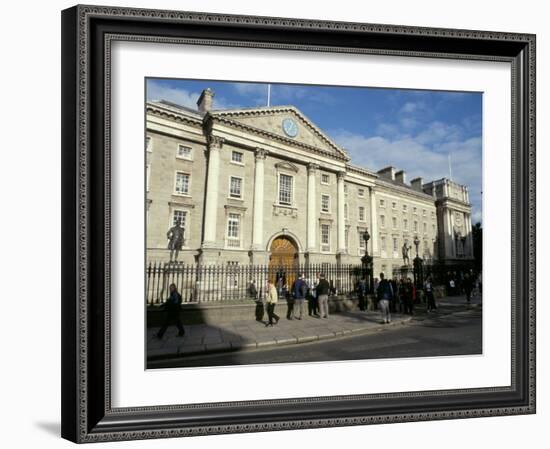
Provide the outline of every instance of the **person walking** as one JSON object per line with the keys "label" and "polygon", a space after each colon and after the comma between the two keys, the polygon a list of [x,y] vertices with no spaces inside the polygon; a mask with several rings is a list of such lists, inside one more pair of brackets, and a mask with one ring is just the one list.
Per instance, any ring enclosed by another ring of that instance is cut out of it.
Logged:
{"label": "person walking", "polygon": [[433,289],[433,285],[431,276],[426,279],[424,286],[424,290],[426,295],[427,301],[427,311],[428,313],[434,311],[436,311],[437,307],[436,307],[434,294]]}
{"label": "person walking", "polygon": [[380,279],[377,291],[378,304],[380,308],[382,315],[382,324],[388,324],[391,322],[390,303],[394,298],[392,286],[390,282],[384,277],[384,273],[380,273]]}
{"label": "person walking", "polygon": [[157,339],[162,339],[164,334],[171,323],[175,324],[178,330],[178,336],[180,337],[184,335],[184,329],[182,324],[180,315],[182,300],[182,296],[177,290],[176,285],[172,283],[169,287],[170,294],[163,306],[165,313],[164,322],[162,326],[156,334]]}
{"label": "person walking", "polygon": [[304,279],[303,274],[300,274],[298,278],[294,283],[292,291],[292,295],[294,299],[294,304],[292,312],[292,317],[301,320],[303,316],[304,312],[304,306],[305,298],[307,294],[307,285]]}
{"label": "person walking", "polygon": [[272,281],[268,280],[267,284],[266,301],[268,321],[265,325],[266,327],[273,326],[274,319],[276,325],[279,321],[280,317],[275,314],[275,307],[278,302],[278,298],[279,296],[276,288]]}
{"label": "person walking", "polygon": [[364,311],[368,308],[366,308],[365,298],[366,300],[367,285],[366,280],[363,278],[358,281],[357,286],[357,291],[359,302],[359,307],[360,311]]}
{"label": "person walking", "polygon": [[469,274],[466,274],[464,278],[463,285],[466,298],[468,306],[471,302],[471,299],[473,287],[473,283],[472,279]]}
{"label": "person walking", "polygon": [[318,273],[315,280],[311,279],[307,280],[308,288],[308,316],[314,316],[318,317],[319,313],[319,309],[316,291],[316,287],[318,282]]}
{"label": "person walking", "polygon": [[403,307],[404,305],[404,313],[413,316],[414,305],[416,294],[416,290],[411,278],[407,278],[403,288],[405,289],[406,293],[404,296]]}
{"label": "person walking", "polygon": [[318,299],[320,312],[320,318],[328,319],[329,314],[328,299],[329,294],[330,290],[330,283],[326,280],[325,275],[321,273],[319,276],[319,282],[316,288],[316,294]]}

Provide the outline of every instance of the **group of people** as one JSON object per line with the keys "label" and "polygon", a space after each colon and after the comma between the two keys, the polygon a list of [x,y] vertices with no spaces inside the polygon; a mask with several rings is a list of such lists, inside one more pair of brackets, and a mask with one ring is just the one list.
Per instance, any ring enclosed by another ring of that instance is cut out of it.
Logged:
{"label": "group of people", "polygon": [[[418,298],[416,287],[410,278],[403,278],[398,281],[396,277],[390,280],[385,279],[384,273],[380,273],[380,279],[375,285],[375,290],[379,308],[382,314],[382,321],[385,325],[391,322],[391,313],[396,312],[413,315],[414,311],[414,306],[417,302]],[[433,282],[429,276],[423,286],[427,301],[427,313],[434,312],[437,308],[433,288]]]}
{"label": "group of people", "polygon": [[[267,312],[268,321],[265,323],[266,327],[276,325],[281,318],[275,313],[275,308],[280,298],[287,298],[287,314],[286,318],[290,320],[294,319],[301,320],[305,314],[305,306],[307,301],[308,315],[326,319],[329,317],[328,297],[331,291],[331,287],[324,274],[318,273],[315,280],[306,280],[304,275],[300,274],[296,280],[292,283],[290,290],[290,297],[287,297],[287,291],[285,276],[277,274],[274,281],[270,279],[267,282],[267,288],[265,298],[265,308]],[[262,317],[257,314],[256,320],[261,321]],[[258,300],[259,306],[263,304]]]}
{"label": "group of people", "polygon": [[480,294],[482,289],[481,276],[476,276],[473,271],[468,272],[448,272],[446,275],[446,291],[448,296],[456,296],[462,294],[466,295],[466,300],[468,304],[471,302],[471,297],[477,286],[477,288]]}

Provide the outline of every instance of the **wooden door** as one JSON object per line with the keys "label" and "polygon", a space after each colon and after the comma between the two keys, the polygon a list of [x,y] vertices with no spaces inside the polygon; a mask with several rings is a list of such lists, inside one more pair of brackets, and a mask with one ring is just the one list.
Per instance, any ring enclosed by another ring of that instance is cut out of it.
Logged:
{"label": "wooden door", "polygon": [[285,236],[280,236],[273,240],[271,245],[270,268],[270,276],[274,282],[276,281],[275,276],[282,271],[284,273],[288,287],[290,288],[296,277],[296,273],[298,262],[298,250],[296,244],[289,238]]}

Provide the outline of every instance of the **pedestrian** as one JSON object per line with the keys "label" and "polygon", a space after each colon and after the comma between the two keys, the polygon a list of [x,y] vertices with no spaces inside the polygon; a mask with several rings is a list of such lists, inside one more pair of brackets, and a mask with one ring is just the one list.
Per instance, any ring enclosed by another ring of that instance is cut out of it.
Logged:
{"label": "pedestrian", "polygon": [[399,287],[397,277],[393,277],[393,279],[389,280],[389,281],[391,285],[394,297],[394,301],[390,301],[390,309],[393,313],[397,312],[397,308],[400,306],[399,301]]}
{"label": "pedestrian", "polygon": [[294,283],[292,290],[292,294],[294,301],[292,312],[292,317],[301,320],[304,312],[304,304],[307,293],[307,285],[302,274],[301,273]]}
{"label": "pedestrian", "polygon": [[248,298],[252,300],[256,300],[257,294],[258,294],[256,286],[254,280],[250,280],[250,282],[247,288],[247,294]]}
{"label": "pedestrian", "polygon": [[279,296],[276,288],[274,284],[270,279],[267,283],[266,299],[267,313],[268,317],[268,321],[265,325],[266,327],[273,326],[274,319],[276,325],[279,321],[280,317],[275,314],[275,307],[278,302],[278,298]]}
{"label": "pedestrian", "polygon": [[319,276],[319,282],[316,288],[316,294],[319,302],[320,316],[322,318],[328,319],[329,314],[328,301],[328,297],[330,289],[330,285],[326,279],[325,280],[325,276],[322,272]]}
{"label": "pedestrian", "polygon": [[366,310],[366,305],[365,301],[366,297],[367,287],[366,279],[363,278],[358,281],[357,286],[357,291],[359,302],[359,308],[362,312]]}
{"label": "pedestrian", "polygon": [[466,274],[463,281],[464,291],[466,296],[467,304],[471,304],[471,297],[473,288],[473,284],[472,279],[468,274]]}
{"label": "pedestrian", "polygon": [[310,279],[307,281],[308,285],[308,316],[314,316],[318,317],[319,313],[319,309],[318,300],[316,292],[316,287],[318,283],[319,279],[318,280],[319,273],[317,273],[315,280]]}
{"label": "pedestrian", "polygon": [[373,291],[376,292],[378,288],[379,283],[379,279],[378,278],[374,278],[373,283]]}
{"label": "pedestrian", "polygon": [[406,282],[404,284],[404,288],[406,292],[404,299],[404,313],[412,316],[413,314],[414,304],[416,296],[416,290],[411,278],[407,278]]}
{"label": "pedestrian", "polygon": [[436,311],[437,307],[436,307],[434,294],[433,289],[433,285],[431,276],[429,276],[426,280],[425,282],[424,289],[426,295],[427,301],[427,311],[428,313],[434,311]]}
{"label": "pedestrian", "polygon": [[169,287],[170,294],[163,306],[165,313],[164,322],[162,326],[156,334],[157,339],[162,339],[164,334],[171,323],[174,323],[178,330],[178,336],[180,337],[184,335],[184,329],[181,320],[180,314],[181,310],[182,298],[181,294],[177,290],[176,285],[172,283]]}
{"label": "pedestrian", "polygon": [[406,307],[408,292],[408,286],[405,278],[401,278],[398,288],[397,292],[394,291],[396,300],[394,301],[399,303],[397,308],[400,313],[406,313]]}
{"label": "pedestrian", "polygon": [[384,278],[384,273],[380,273],[380,281],[378,286],[377,293],[378,304],[382,314],[382,324],[388,324],[391,322],[390,303],[393,300],[394,296],[391,283]]}

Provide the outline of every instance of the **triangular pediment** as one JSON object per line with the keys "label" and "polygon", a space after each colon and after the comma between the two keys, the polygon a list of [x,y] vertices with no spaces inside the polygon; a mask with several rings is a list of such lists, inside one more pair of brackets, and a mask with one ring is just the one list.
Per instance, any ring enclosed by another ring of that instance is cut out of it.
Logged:
{"label": "triangular pediment", "polygon": [[255,130],[260,130],[264,133],[268,133],[288,141],[289,143],[294,142],[321,150],[340,159],[349,159],[347,153],[333,141],[310,120],[296,108],[293,106],[277,106],[273,107],[227,110],[219,111],[212,111],[210,115],[224,120],[240,124]]}

